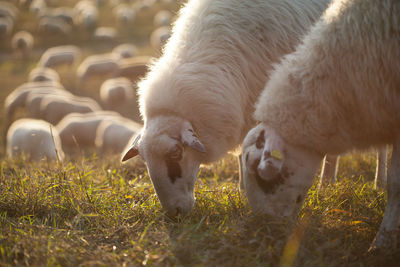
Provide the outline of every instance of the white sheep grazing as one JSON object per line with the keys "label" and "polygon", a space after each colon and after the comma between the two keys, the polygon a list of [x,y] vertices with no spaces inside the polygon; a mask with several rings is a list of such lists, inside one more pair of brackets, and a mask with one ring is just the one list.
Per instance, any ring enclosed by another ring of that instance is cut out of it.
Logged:
{"label": "white sheep grazing", "polygon": [[136,14],[134,8],[128,4],[120,4],[113,9],[113,13],[116,19],[118,25],[123,26],[127,26],[134,21]]}
{"label": "white sheep grazing", "polygon": [[135,83],[141,79],[147,73],[151,61],[151,57],[145,56],[138,56],[136,57],[128,58],[119,60],[118,62],[118,66],[116,72],[114,73],[114,77],[125,77],[129,79],[134,83]]}
{"label": "white sheep grazing", "polygon": [[41,120],[27,119],[20,119],[13,123],[8,130],[7,135],[7,141],[6,148],[7,154],[10,158],[14,158],[22,153],[29,157],[29,159],[37,161],[44,159],[51,160],[58,160],[62,161],[64,158],[64,153],[61,144],[60,138],[57,129],[49,123]]}
{"label": "white sheep grazing", "polygon": [[92,1],[80,0],[74,7],[75,12],[76,14],[74,19],[74,23],[77,25],[81,26],[86,30],[92,30],[96,28],[98,21],[99,15],[99,11],[98,9]]}
{"label": "white sheep grazing", "polygon": [[355,149],[360,150],[385,144],[393,144],[393,153],[388,175],[388,201],[384,217],[378,233],[371,248],[395,248],[396,244],[400,208],[400,99],[399,95],[400,81],[400,30],[398,22],[400,18],[400,6],[392,0],[348,0],[334,2],[310,31],[296,51],[284,57],[271,76],[256,106],[255,117],[261,123],[250,131],[244,141],[242,159],[245,190],[251,207],[255,210],[277,216],[291,216],[300,208],[322,159],[325,154],[338,154]]}
{"label": "white sheep grazing", "polygon": [[158,52],[162,51],[163,48],[166,42],[167,42],[171,35],[171,30],[169,26],[161,26],[163,27],[159,27],[152,32],[150,38],[150,42],[151,46],[154,50]]}
{"label": "white sheep grazing", "polygon": [[110,154],[121,154],[133,136],[137,135],[141,131],[142,125],[131,120],[122,117],[118,119],[110,121],[102,121],[97,128],[95,144],[98,152],[106,155]]}
{"label": "white sheep grazing", "polygon": [[28,79],[29,82],[38,82],[51,81],[60,82],[60,78],[57,72],[54,70],[50,68],[44,67],[38,67],[33,69],[32,69],[29,74]]}
{"label": "white sheep grazing", "polygon": [[44,89],[37,90],[33,90],[27,94],[27,96],[25,102],[25,107],[27,111],[27,116],[31,118],[42,119],[45,117],[43,113],[42,115],[41,104],[42,100],[49,97],[51,95],[70,97],[73,97],[72,93],[68,91],[64,90],[51,88],[47,89],[43,88]]}
{"label": "white sheep grazing", "polygon": [[108,53],[106,54],[101,54],[88,56],[79,66],[77,70],[77,77],[79,78],[79,82],[82,83],[86,82],[87,79],[94,76],[104,76],[109,77],[114,74],[118,67],[118,63],[119,57],[113,53]]}
{"label": "white sheep grazing", "polygon": [[43,12],[47,9],[47,5],[45,0],[33,0],[30,5],[28,10],[37,16],[38,16]]}
{"label": "white sheep grazing", "polygon": [[11,42],[12,50],[13,48],[14,52],[21,56],[25,58],[30,56],[30,54],[34,44],[34,39],[32,35],[32,34],[27,31],[19,31],[13,35]]}
{"label": "white sheep grazing", "polygon": [[132,82],[128,79],[124,77],[120,77],[118,78],[114,78],[106,80],[101,86],[100,91],[100,97],[103,103],[105,103],[108,108],[115,110],[127,103],[131,103],[133,98],[135,97],[135,91],[133,87]]}
{"label": "white sheep grazing", "polygon": [[94,40],[101,41],[116,41],[117,35],[118,34],[116,29],[112,27],[98,27],[93,34],[93,36]]}
{"label": "white sheep grazing", "polygon": [[138,52],[138,48],[135,45],[127,43],[126,43],[116,46],[111,52],[119,56],[120,59],[129,58],[131,58],[137,56]]}
{"label": "white sheep grazing", "polygon": [[69,96],[61,95],[45,95],[41,101],[40,106],[40,110],[41,118],[55,125],[65,116],[70,113],[85,113],[97,111],[102,110],[98,103],[94,100],[88,97]]}
{"label": "white sheep grazing", "polygon": [[140,154],[147,164],[150,176],[162,205],[170,215],[189,212],[194,204],[194,185],[200,164],[216,161],[239,145],[248,131],[255,123],[251,116],[254,110],[254,104],[268,78],[268,72],[280,56],[292,51],[300,40],[301,35],[319,18],[329,1],[313,0],[267,0],[244,1],[240,0],[192,0],[181,10],[180,15],[172,31],[172,35],[165,47],[163,56],[151,66],[151,70],[139,84],[140,109],[144,122],[144,127],[141,135],[123,159]]}
{"label": "white sheep grazing", "polygon": [[81,55],[81,50],[77,46],[71,45],[65,45],[61,46],[52,47],[46,50],[42,55],[39,61],[38,65],[42,67],[47,67],[52,68],[57,67],[61,65],[73,65],[77,63],[80,59]]}
{"label": "white sheep grazing", "polygon": [[39,19],[38,25],[38,29],[40,33],[47,35],[52,35],[67,36],[71,34],[73,29],[71,25],[67,23],[62,19],[61,18],[44,16]]}
{"label": "white sheep grazing", "polygon": [[168,10],[159,10],[155,15],[153,19],[153,24],[155,27],[170,26],[172,21],[172,13]]}
{"label": "white sheep grazing", "polygon": [[79,113],[72,113],[65,116],[56,126],[59,132],[63,147],[66,153],[71,154],[78,152],[82,149],[87,149],[94,148],[95,146],[96,135],[97,129],[100,123],[105,120],[117,120],[120,116],[117,112],[107,111],[97,111],[83,114]]}
{"label": "white sheep grazing", "polygon": [[14,27],[14,23],[12,19],[8,17],[0,17],[0,37],[4,38],[12,33]]}
{"label": "white sheep grazing", "polygon": [[4,102],[4,107],[5,117],[7,124],[12,121],[15,113],[19,108],[25,108],[26,99],[30,93],[34,91],[41,92],[47,92],[51,91],[51,92],[59,90],[64,90],[64,87],[60,83],[52,81],[47,81],[43,82],[33,82],[25,83],[18,87],[9,94],[6,98]]}
{"label": "white sheep grazing", "polygon": [[15,22],[19,14],[19,12],[17,8],[16,8],[14,4],[2,1],[0,3],[0,17],[8,17],[12,19]]}

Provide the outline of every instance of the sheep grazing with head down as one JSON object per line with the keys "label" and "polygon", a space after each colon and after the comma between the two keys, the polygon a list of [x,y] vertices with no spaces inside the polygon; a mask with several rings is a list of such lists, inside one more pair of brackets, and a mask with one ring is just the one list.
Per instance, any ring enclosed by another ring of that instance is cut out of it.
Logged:
{"label": "sheep grazing with head down", "polygon": [[105,120],[100,123],[97,129],[96,136],[95,144],[98,151],[103,154],[107,155],[112,154],[121,154],[133,136],[137,135],[141,131],[142,125],[126,118],[122,117],[114,120]]}
{"label": "sheep grazing with head down", "polygon": [[26,31],[20,31],[16,33],[15,33],[11,41],[11,45],[15,53],[24,58],[29,57],[32,49],[33,48],[34,40],[32,34]]}
{"label": "sheep grazing with head down", "polygon": [[41,103],[43,99],[51,97],[53,95],[58,96],[73,97],[72,93],[66,90],[56,89],[52,88],[48,89],[44,88],[43,89],[30,91],[27,96],[25,102],[25,109],[26,107],[28,117],[33,118],[39,119],[43,119],[45,116],[42,111],[41,108]]}
{"label": "sheep grazing with head down", "polygon": [[50,68],[44,67],[39,67],[32,69],[30,73],[29,74],[28,81],[31,82],[38,82],[51,81],[60,82],[60,78],[58,73],[54,70]]}
{"label": "sheep grazing with head down", "polygon": [[151,58],[147,56],[136,56],[138,57],[134,57],[122,59],[118,61],[118,66],[116,72],[114,73],[114,77],[125,77],[129,79],[133,82],[135,83],[141,79],[147,72],[151,61]]}
{"label": "sheep grazing with head down", "polygon": [[57,94],[43,96],[40,102],[40,117],[45,120],[55,125],[65,116],[70,113],[85,113],[97,111],[101,111],[101,108],[97,102],[91,98],[87,97],[70,96]]}
{"label": "sheep grazing with head down", "polygon": [[63,147],[67,154],[73,154],[81,150],[87,150],[95,147],[96,134],[99,124],[103,121],[113,121],[117,120],[121,117],[117,112],[107,111],[97,111],[83,114],[79,113],[72,113],[65,116],[56,126],[59,132]]}
{"label": "sheep grazing with head down", "polygon": [[127,43],[126,43],[116,46],[112,51],[112,53],[116,54],[120,59],[129,58],[131,58],[137,56],[138,52],[138,48],[135,45]]}
{"label": "sheep grazing with head down", "polygon": [[7,133],[7,144],[6,146],[7,154],[11,159],[23,153],[32,160],[38,161],[43,159],[52,160],[64,160],[64,153],[62,149],[60,138],[57,130],[49,123],[41,120],[27,119],[21,119],[14,122],[10,127]]}
{"label": "sheep grazing with head down", "polygon": [[101,54],[88,56],[79,66],[77,70],[77,75],[80,83],[84,83],[90,78],[94,76],[103,76],[110,77],[114,74],[118,67],[119,56],[113,53],[107,53],[105,54]]}
{"label": "sheep grazing with head down", "polygon": [[52,47],[46,50],[42,55],[39,61],[38,65],[42,67],[47,67],[52,68],[57,67],[61,65],[71,65],[69,66],[76,64],[79,60],[81,55],[81,51],[77,46],[71,45],[62,45],[64,46],[60,46]]}
{"label": "sheep grazing with head down", "polygon": [[400,4],[393,0],[347,0],[334,2],[315,25],[294,52],[284,57],[271,76],[256,106],[255,117],[261,123],[250,131],[244,140],[242,157],[245,190],[251,207],[255,210],[275,216],[291,216],[300,208],[325,153],[338,154],[354,149],[364,149],[385,144],[393,144],[393,153],[388,175],[388,201],[384,217],[378,233],[371,248],[395,248],[396,244],[400,207],[400,76],[400,23]]}
{"label": "sheep grazing with head down", "polygon": [[4,38],[11,34],[13,30],[14,26],[14,22],[11,18],[7,17],[0,17],[0,37],[3,38]]}
{"label": "sheep grazing with head down", "polygon": [[148,74],[139,84],[140,109],[144,120],[144,129],[122,160],[139,154],[144,158],[157,194],[163,207],[170,216],[188,213],[193,207],[195,199],[193,190],[200,164],[216,161],[239,145],[248,131],[255,123],[251,115],[254,110],[254,104],[264,86],[273,63],[278,61],[279,57],[293,50],[300,39],[302,35],[319,18],[329,1],[319,0],[267,0],[244,1],[240,0],[191,0],[182,10],[178,19],[173,28],[171,37],[165,47],[163,56],[152,65]]}
{"label": "sheep grazing with head down", "polygon": [[9,94],[6,98],[4,102],[4,107],[5,117],[7,124],[13,120],[16,111],[20,108],[26,108],[26,100],[29,95],[33,92],[51,93],[56,92],[63,91],[67,92],[61,84],[57,82],[53,81],[46,81],[44,82],[31,82],[25,83],[18,87]]}
{"label": "sheep grazing with head down", "polygon": [[118,110],[118,108],[123,106],[126,104],[131,102],[135,95],[135,91],[133,87],[132,83],[129,79],[122,77],[118,77],[120,78],[115,78],[106,80],[101,86],[100,91],[100,97],[103,103],[105,103],[107,107],[114,110]]}

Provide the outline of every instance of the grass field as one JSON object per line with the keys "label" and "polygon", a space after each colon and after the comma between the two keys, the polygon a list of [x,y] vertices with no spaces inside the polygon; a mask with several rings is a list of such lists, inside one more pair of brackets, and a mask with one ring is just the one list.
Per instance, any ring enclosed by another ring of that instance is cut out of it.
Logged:
{"label": "grass field", "polygon": [[[23,157],[11,160],[5,156],[4,149],[5,123],[1,104],[0,129],[2,134],[0,155],[1,159],[0,176],[0,266],[244,266],[400,266],[400,252],[396,251],[383,255],[374,255],[367,252],[382,219],[386,202],[386,193],[381,189],[373,189],[375,157],[373,152],[351,154],[341,158],[338,184],[316,191],[317,183],[311,188],[297,219],[293,221],[279,221],[252,213],[243,194],[238,191],[238,168],[235,156],[229,155],[212,165],[202,167],[195,187],[196,203],[193,212],[186,217],[170,218],[164,215],[143,162],[138,160],[122,165],[118,156],[100,158],[94,154],[80,158],[70,159],[63,163],[31,162]],[[0,101],[3,102],[7,94],[25,81],[29,72],[35,65],[42,51],[50,45],[59,44],[58,40],[45,41],[40,39],[30,60],[17,60],[12,57],[10,49],[4,40],[0,40]],[[147,32],[136,34],[122,33],[120,42],[137,42],[142,54],[153,55],[143,37]],[[74,40],[87,54],[102,52],[109,48],[82,39]],[[31,19],[27,13],[23,13],[18,28],[28,27]],[[62,83],[68,88],[70,74],[68,70],[61,70]],[[107,9],[101,9],[102,14],[107,17]],[[81,93],[89,95],[97,89],[92,91]],[[102,23],[107,24],[106,18]]]}

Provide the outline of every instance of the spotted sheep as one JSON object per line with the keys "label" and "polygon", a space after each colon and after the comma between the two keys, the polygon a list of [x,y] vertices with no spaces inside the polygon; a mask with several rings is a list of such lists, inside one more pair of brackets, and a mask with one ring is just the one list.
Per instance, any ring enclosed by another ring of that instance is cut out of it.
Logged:
{"label": "spotted sheep", "polygon": [[138,154],[146,161],[150,176],[162,206],[169,215],[186,214],[192,210],[195,200],[193,191],[200,164],[214,162],[239,145],[248,131],[256,123],[251,115],[254,110],[254,104],[268,78],[268,72],[281,56],[293,50],[303,34],[319,18],[329,1],[319,0],[302,0],[298,1],[284,0],[257,0],[253,1],[231,0],[190,0],[181,11],[172,29],[172,33],[164,48],[164,54],[151,65],[148,74],[138,83],[138,91],[141,113],[144,120],[144,128],[122,160],[126,160]]}
{"label": "spotted sheep", "polygon": [[[313,182],[314,176],[325,154],[339,154],[355,149],[360,150],[393,143],[393,152],[388,175],[388,200],[382,223],[370,249],[395,249],[400,211],[400,90],[400,30],[398,22],[400,18],[400,4],[393,0],[337,0],[332,3],[318,22],[314,25],[294,52],[285,56],[272,73],[257,103],[254,118],[261,122],[256,127],[250,130],[242,145],[242,159],[245,191],[252,209],[275,217],[292,216],[296,214]],[[276,183],[272,191],[270,183]],[[276,181],[282,177],[282,181]]]}

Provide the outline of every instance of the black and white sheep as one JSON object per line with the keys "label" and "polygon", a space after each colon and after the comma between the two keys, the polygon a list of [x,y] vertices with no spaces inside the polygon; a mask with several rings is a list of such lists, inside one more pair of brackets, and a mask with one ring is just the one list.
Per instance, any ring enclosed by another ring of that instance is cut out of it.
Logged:
{"label": "black and white sheep", "polygon": [[388,175],[388,201],[382,223],[371,248],[395,248],[400,212],[400,76],[400,5],[398,1],[390,0],[346,0],[334,2],[315,25],[294,52],[284,57],[271,76],[257,104],[254,118],[262,122],[250,131],[243,142],[242,162],[244,169],[244,183],[250,206],[255,210],[277,216],[292,216],[301,206],[324,154],[338,154],[355,149],[360,150],[393,143],[393,152]]}
{"label": "black and white sheep", "polygon": [[189,212],[193,207],[195,199],[193,190],[200,164],[216,161],[240,144],[248,131],[255,123],[251,115],[254,110],[254,105],[268,78],[268,72],[281,56],[293,50],[309,27],[318,19],[327,6],[328,1],[320,0],[302,0],[298,1],[284,0],[257,0],[253,1],[231,0],[191,0],[181,11],[179,17],[172,30],[172,34],[164,49],[164,54],[152,65],[149,73],[139,84],[140,109],[145,123],[142,133],[122,160],[127,159],[140,153],[147,163],[149,173],[162,206],[172,216]]}

